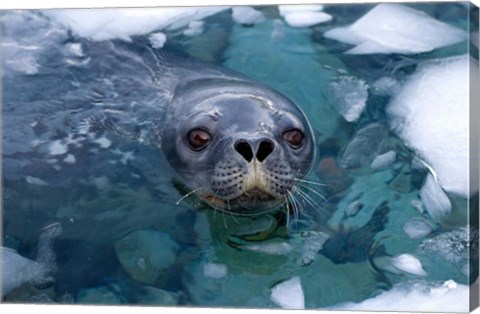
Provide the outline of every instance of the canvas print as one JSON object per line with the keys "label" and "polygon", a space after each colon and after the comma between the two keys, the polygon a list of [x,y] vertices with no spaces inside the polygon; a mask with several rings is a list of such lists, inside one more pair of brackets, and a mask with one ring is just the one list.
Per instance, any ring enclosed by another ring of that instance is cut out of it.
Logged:
{"label": "canvas print", "polygon": [[374,3],[85,9],[5,10],[1,12],[1,78],[2,172],[1,303],[29,303],[343,310],[468,312],[478,305],[478,181],[479,57],[478,8],[469,2]]}

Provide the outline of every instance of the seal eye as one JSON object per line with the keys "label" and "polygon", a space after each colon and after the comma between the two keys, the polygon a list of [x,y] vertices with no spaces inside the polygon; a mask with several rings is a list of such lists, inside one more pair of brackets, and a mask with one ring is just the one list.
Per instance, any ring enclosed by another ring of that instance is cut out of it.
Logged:
{"label": "seal eye", "polygon": [[303,140],[303,134],[300,130],[296,129],[290,129],[292,130],[285,131],[283,134],[283,139],[284,139],[294,148],[299,148]]}
{"label": "seal eye", "polygon": [[206,131],[202,129],[194,129],[189,132],[188,136],[188,140],[189,144],[193,150],[198,151],[202,149],[208,145],[210,143],[211,139],[211,135]]}

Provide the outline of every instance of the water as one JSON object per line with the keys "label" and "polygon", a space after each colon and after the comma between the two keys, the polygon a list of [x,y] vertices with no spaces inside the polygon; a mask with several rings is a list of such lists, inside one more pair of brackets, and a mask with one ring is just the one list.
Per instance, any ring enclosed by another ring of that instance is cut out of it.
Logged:
{"label": "water", "polygon": [[[235,217],[215,212],[191,197],[182,198],[186,192],[153,143],[153,126],[162,124],[163,109],[155,105],[159,96],[148,62],[138,57],[144,46],[153,44],[150,32],[159,30],[139,27],[130,30],[132,53],[127,56],[114,52],[112,43],[123,45],[120,39],[91,42],[78,31],[50,21],[56,14],[32,11],[2,13],[3,29],[3,244],[25,258],[38,261],[37,246],[43,227],[59,221],[64,230],[53,242],[57,262],[53,285],[37,286],[28,281],[4,296],[4,302],[24,303],[37,302],[107,304],[141,304],[238,307],[347,308],[376,296],[390,298],[441,295],[468,301],[468,286],[478,277],[478,226],[468,229],[469,218],[476,221],[474,208],[478,207],[478,191],[471,194],[453,193],[433,179],[436,173],[422,150],[400,136],[386,108],[424,61],[470,54],[478,63],[478,49],[464,41],[425,52],[355,55],[343,53],[353,46],[322,36],[327,30],[352,24],[373,8],[375,4],[355,5],[326,5],[324,12],[334,17],[331,21],[308,28],[292,28],[279,16],[277,6],[262,7],[243,20],[226,9],[192,24],[184,20],[179,27],[162,28],[154,45],[169,53],[221,65],[262,81],[288,96],[305,111],[315,131],[318,158],[307,180],[312,181],[297,204],[303,211],[287,220],[278,212],[252,217]],[[136,142],[108,133],[94,141],[81,134],[85,123],[104,125],[109,122],[93,120],[101,109],[119,110],[129,134],[135,134]],[[460,3],[408,5],[460,30],[467,30],[468,7]],[[380,298],[380,302],[367,301],[372,310],[396,309]],[[444,201],[436,207],[430,203],[439,198]]]}

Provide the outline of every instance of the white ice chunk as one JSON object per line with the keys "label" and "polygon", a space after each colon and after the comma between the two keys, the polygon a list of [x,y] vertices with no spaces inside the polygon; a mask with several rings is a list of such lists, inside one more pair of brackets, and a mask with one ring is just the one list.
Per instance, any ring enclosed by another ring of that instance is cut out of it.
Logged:
{"label": "white ice chunk", "polygon": [[372,90],[374,94],[382,96],[389,96],[394,94],[399,91],[400,86],[399,82],[395,79],[391,77],[386,76],[379,79],[372,84]]}
{"label": "white ice chunk", "polygon": [[204,22],[202,21],[193,21],[188,24],[188,28],[183,31],[183,34],[187,36],[196,36],[201,34],[204,30]]}
{"label": "white ice chunk", "polygon": [[431,233],[434,229],[434,226],[423,218],[413,218],[404,224],[403,229],[408,236],[413,239],[419,239],[424,237]]}
{"label": "white ice chunk", "polygon": [[318,24],[326,22],[331,20],[332,16],[326,13],[322,12],[313,12],[307,11],[303,12],[299,11],[300,12],[293,12],[289,13],[284,16],[285,20],[289,26],[299,28],[309,27]]}
{"label": "white ice chunk", "polygon": [[318,12],[323,10],[323,5],[315,4],[311,4],[313,5],[279,5],[278,7],[280,16],[285,16],[290,13],[295,12]]}
{"label": "white ice chunk", "polygon": [[448,312],[465,313],[469,312],[469,286],[455,283],[452,279],[440,285],[433,285],[425,282],[403,283],[395,285],[392,289],[372,298],[366,300],[360,303],[350,303],[337,305],[328,309],[337,310],[395,311],[434,312]]}
{"label": "white ice chunk", "polygon": [[479,78],[477,63],[467,56],[444,59],[436,62],[429,62],[421,65],[415,73],[409,77],[401,90],[389,103],[386,110],[391,120],[391,125],[394,130],[405,142],[409,146],[415,149],[426,163],[437,173],[439,183],[446,191],[455,193],[467,197],[478,190],[478,182],[474,181],[469,185],[469,155],[479,156],[474,149],[469,149],[470,130],[469,117],[469,79],[478,82]]}
{"label": "white ice chunk", "polygon": [[112,144],[112,142],[110,140],[103,136],[93,141],[95,143],[99,144],[101,148],[109,148]]}
{"label": "white ice chunk", "polygon": [[384,3],[376,6],[365,15],[351,25],[346,27],[338,27],[324,33],[324,37],[336,40],[350,44],[359,45],[346,53],[355,54],[363,54],[380,53],[384,54],[393,53],[400,53],[409,54],[427,52],[439,48],[451,45],[467,39],[467,32],[439,21],[422,12],[400,4]]}
{"label": "white ice chunk", "polygon": [[288,255],[293,249],[291,245],[285,242],[280,242],[282,243],[277,243],[255,244],[243,246],[241,247],[245,249],[256,252],[265,253],[271,255]]}
{"label": "white ice chunk", "polygon": [[225,10],[229,7],[213,6],[206,7],[149,8],[107,9],[70,9],[66,10],[58,9],[41,11],[46,15],[50,17],[58,23],[72,30],[75,35],[88,38],[97,41],[115,39],[121,39],[129,41],[131,36],[146,34],[165,29],[177,29],[188,25],[192,21],[199,20]]}
{"label": "white ice chunk", "polygon": [[63,161],[66,163],[72,164],[76,163],[76,159],[74,155],[72,154],[68,154],[64,159]]}
{"label": "white ice chunk", "polygon": [[227,266],[225,264],[213,263],[209,263],[204,265],[203,269],[204,273],[204,276],[208,278],[219,279],[226,277],[228,272]]}
{"label": "white ice chunk", "polygon": [[439,185],[433,176],[434,175],[429,174],[425,182],[420,191],[420,196],[430,216],[435,222],[439,222],[443,220],[451,211],[452,207],[451,203],[448,197]]}
{"label": "white ice chunk", "polygon": [[391,262],[394,267],[399,270],[412,274],[420,276],[426,276],[427,274],[423,268],[421,263],[415,256],[408,254],[401,254],[401,255],[394,257]]}
{"label": "white ice chunk", "polygon": [[373,160],[371,164],[371,168],[374,170],[382,170],[387,168],[395,162],[396,158],[396,152],[394,151],[389,151],[385,153],[380,155],[379,155]]}
{"label": "white ice chunk", "polygon": [[297,261],[298,264],[304,266],[308,265],[313,262],[319,251],[322,249],[323,245],[329,238],[328,234],[318,231],[311,231],[304,234],[305,240],[303,245],[301,257]]}
{"label": "white ice chunk", "polygon": [[49,184],[45,181],[39,178],[30,176],[27,176],[26,179],[27,183],[34,185],[36,185],[45,186]]}
{"label": "white ice chunk", "polygon": [[0,265],[0,273],[1,283],[0,298],[7,294],[12,290],[29,281],[42,276],[45,271],[44,267],[40,264],[32,260],[26,258],[20,255],[15,251],[9,248],[4,247],[0,247],[1,262]]}
{"label": "white ice chunk", "polygon": [[368,96],[368,85],[362,80],[349,76],[342,76],[329,84],[328,89],[331,97],[331,103],[340,114],[349,122],[354,122],[359,118],[365,107]]}
{"label": "white ice chunk", "polygon": [[300,279],[298,276],[295,276],[274,286],[271,291],[271,300],[278,305],[285,309],[304,309],[305,305],[304,294]]}
{"label": "white ice chunk", "polygon": [[265,21],[265,17],[262,12],[258,11],[251,7],[245,6],[239,6],[237,7],[233,7],[232,10],[232,17],[235,22],[241,24],[251,25],[260,23],[264,21]]}
{"label": "white ice chunk", "polygon": [[348,217],[353,217],[357,215],[358,213],[364,206],[361,201],[357,200],[356,200],[347,205],[347,206],[344,211],[345,215]]}
{"label": "white ice chunk", "polygon": [[49,147],[49,151],[51,155],[60,155],[65,154],[68,150],[68,144],[60,140],[56,140],[52,142]]}
{"label": "white ice chunk", "polygon": [[154,49],[162,49],[165,44],[167,40],[167,36],[164,33],[160,32],[156,32],[158,33],[154,33],[149,36],[149,41],[151,45]]}

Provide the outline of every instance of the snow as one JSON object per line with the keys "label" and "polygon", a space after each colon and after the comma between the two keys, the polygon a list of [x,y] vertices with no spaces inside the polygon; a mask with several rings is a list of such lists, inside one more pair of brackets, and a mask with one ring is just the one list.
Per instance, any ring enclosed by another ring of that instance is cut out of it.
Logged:
{"label": "snow", "polygon": [[332,16],[326,13],[322,12],[292,12],[285,15],[285,20],[289,26],[297,28],[302,28],[311,26],[329,21],[332,19]]}
{"label": "snow", "polygon": [[448,197],[442,189],[432,174],[429,174],[425,182],[420,191],[420,196],[431,218],[436,222],[440,222],[451,212],[452,206],[450,201]]}
{"label": "snow", "polygon": [[344,117],[346,121],[351,122],[357,121],[365,107],[368,96],[368,85],[362,80],[349,76],[342,76],[329,84],[328,89],[331,103],[340,114]]}
{"label": "snow", "polygon": [[384,3],[376,6],[366,14],[350,26],[334,28],[324,33],[325,37],[357,46],[345,53],[352,54],[368,54],[379,53],[383,54],[396,53],[410,54],[426,52],[439,48],[451,45],[467,39],[467,32],[439,21],[420,11],[416,10],[404,5],[391,3]]}
{"label": "snow", "polygon": [[210,6],[208,7],[149,8],[107,9],[72,9],[66,10],[58,9],[41,11],[46,15],[65,27],[71,29],[75,35],[97,41],[116,39],[120,39],[130,41],[132,36],[137,35],[147,34],[151,32],[166,29],[178,29],[186,26],[192,21],[198,20],[210,16],[229,8],[222,6]]}
{"label": "snow", "polygon": [[239,6],[237,7],[233,7],[232,10],[232,17],[235,22],[240,24],[249,25],[257,24],[262,22],[265,21],[265,17],[262,12],[258,11],[251,7],[245,6]]}
{"label": "snow", "polygon": [[372,83],[372,92],[377,95],[382,96],[389,96],[396,93],[399,90],[400,86],[399,82],[395,79],[396,78],[386,76],[379,79]]}
{"label": "snow", "polygon": [[415,149],[426,164],[433,169],[442,188],[447,191],[467,197],[478,191],[478,182],[474,181],[469,187],[469,155],[476,153],[473,149],[469,151],[469,135],[470,131],[469,120],[469,70],[471,75],[471,81],[479,82],[478,63],[466,56],[462,56],[424,63],[418,67],[416,72],[409,77],[400,92],[394,96],[388,105],[386,111],[391,120],[391,127],[404,141],[407,145]]}
{"label": "snow", "polygon": [[427,274],[423,268],[422,265],[418,259],[414,256],[410,254],[402,254],[392,258],[391,262],[394,267],[399,270],[408,273],[420,276],[426,276]]}
{"label": "snow", "polygon": [[213,263],[207,263],[209,264],[205,264],[203,268],[204,276],[208,278],[219,279],[226,277],[228,272],[227,266],[225,264]]}
{"label": "snow", "polygon": [[298,276],[295,276],[274,286],[271,291],[271,300],[278,305],[285,309],[304,309],[305,305],[304,294],[300,279]]}
{"label": "snow", "polygon": [[434,229],[434,226],[423,218],[412,218],[412,219],[405,223],[403,227],[403,229],[408,236],[412,239],[419,239],[424,237],[431,233]]}
{"label": "snow", "polygon": [[283,17],[290,13],[297,12],[318,12],[323,10],[323,5],[278,5],[279,13]]}
{"label": "snow", "polygon": [[366,310],[371,311],[375,310],[380,311],[413,311],[418,312],[422,311],[435,312],[449,312],[464,313],[469,312],[469,287],[466,285],[458,284],[452,280],[439,284],[429,284],[423,281],[410,283],[404,283],[396,284],[392,289],[372,298],[366,300],[360,303],[351,303],[341,304],[334,306],[328,309],[335,310]]}
{"label": "snow", "polygon": [[371,168],[375,170],[382,170],[387,168],[395,162],[396,158],[396,152],[394,151],[389,151],[385,153],[380,155],[379,155],[373,160],[371,164]]}
{"label": "snow", "polygon": [[161,32],[156,32],[158,33],[154,33],[149,36],[149,41],[151,45],[154,49],[162,49],[165,44],[167,40],[167,38],[165,34]]}

